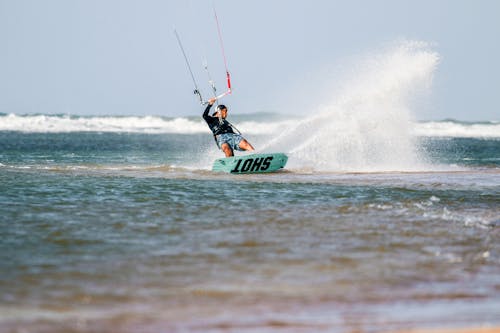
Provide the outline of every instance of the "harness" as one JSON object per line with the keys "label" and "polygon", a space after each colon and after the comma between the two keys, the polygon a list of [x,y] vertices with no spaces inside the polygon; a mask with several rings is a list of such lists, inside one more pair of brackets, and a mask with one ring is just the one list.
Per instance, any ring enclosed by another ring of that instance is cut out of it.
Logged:
{"label": "harness", "polygon": [[[240,131],[232,124],[228,121],[223,119],[219,115],[218,119],[220,124],[222,125],[224,122],[225,121],[229,127],[233,130],[234,134],[242,135]],[[213,134],[214,139],[218,148],[221,149],[221,148],[217,139],[217,136],[219,135],[226,134],[224,133],[221,134]]]}

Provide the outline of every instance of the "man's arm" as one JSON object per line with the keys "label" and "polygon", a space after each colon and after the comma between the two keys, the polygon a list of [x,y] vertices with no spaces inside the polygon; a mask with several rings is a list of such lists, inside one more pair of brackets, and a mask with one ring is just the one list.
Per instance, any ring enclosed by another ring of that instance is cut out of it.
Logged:
{"label": "man's arm", "polygon": [[208,104],[204,111],[202,117],[203,115],[203,117],[205,120],[208,116],[209,118],[209,110],[211,109],[212,105],[210,104]]}
{"label": "man's arm", "polygon": [[210,117],[209,114],[209,110],[210,110],[212,106],[215,102],[216,99],[214,98],[212,98],[208,100],[208,104],[205,110],[204,109],[203,118],[206,119],[208,118],[206,117]]}

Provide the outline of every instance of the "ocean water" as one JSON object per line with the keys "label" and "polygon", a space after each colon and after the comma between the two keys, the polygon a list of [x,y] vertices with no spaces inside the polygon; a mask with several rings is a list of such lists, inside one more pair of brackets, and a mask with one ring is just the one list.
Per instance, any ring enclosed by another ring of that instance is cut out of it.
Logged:
{"label": "ocean water", "polygon": [[284,151],[290,159],[285,171],[262,175],[229,175],[210,172],[212,160],[220,155],[205,124],[198,115],[186,118],[0,114],[0,332],[382,332],[421,328],[500,326],[500,122],[463,122],[452,120],[415,122],[414,91],[426,85],[439,59],[434,52],[408,45],[374,57],[357,82],[351,83],[308,118],[281,114],[230,114],[230,118],[259,151]]}
{"label": "ocean water", "polygon": [[[314,166],[292,160],[286,171],[270,175],[236,175],[215,174],[210,171],[211,155],[219,156],[209,132],[188,134],[87,131],[48,132],[0,131],[0,273],[0,327],[2,332],[60,332],[283,331],[382,331],[422,327],[499,325],[500,321],[500,150],[499,137],[475,137],[472,128],[467,137],[430,136],[419,138],[418,153],[427,155],[427,169],[398,171],[314,170]],[[482,126],[490,129],[498,124],[453,124],[449,126]],[[268,140],[250,132],[248,137],[258,142]],[[417,128],[443,125],[424,123]],[[74,121],[95,121],[91,117]]]}

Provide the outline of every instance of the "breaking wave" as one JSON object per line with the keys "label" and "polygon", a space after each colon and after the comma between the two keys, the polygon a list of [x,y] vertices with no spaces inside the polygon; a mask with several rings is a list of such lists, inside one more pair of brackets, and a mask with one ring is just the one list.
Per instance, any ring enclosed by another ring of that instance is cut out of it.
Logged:
{"label": "breaking wave", "polygon": [[[0,114],[0,131],[11,131],[39,133],[97,132],[123,132],[153,134],[169,133],[174,134],[186,134],[209,133],[207,126],[202,120],[195,117],[177,118],[172,118],[156,116],[80,116],[58,115],[32,115]],[[495,121],[485,122],[465,122],[454,120],[412,122],[410,126],[412,135],[426,137],[452,137],[475,138],[500,138],[500,122]],[[245,115],[246,120],[239,122],[237,114],[234,116],[236,125],[244,134],[253,135],[262,135],[278,133],[284,128],[288,128],[297,122],[297,117],[292,120],[284,120],[284,115],[275,115],[272,120],[258,113],[253,115]],[[249,121],[248,118],[255,118]]]}
{"label": "breaking wave", "polygon": [[[0,131],[14,131],[32,133],[58,133],[81,132],[121,132],[155,134],[169,133],[174,134],[187,134],[208,133],[210,132],[206,124],[201,117],[183,117],[173,118],[157,116],[81,116],[59,115],[32,115],[0,114]],[[240,122],[235,114],[231,119],[245,134],[256,135],[272,133],[283,126],[289,124],[290,120],[269,120],[268,115],[256,114],[253,121],[251,116],[244,116],[247,120]],[[275,119],[275,116],[270,117]]]}

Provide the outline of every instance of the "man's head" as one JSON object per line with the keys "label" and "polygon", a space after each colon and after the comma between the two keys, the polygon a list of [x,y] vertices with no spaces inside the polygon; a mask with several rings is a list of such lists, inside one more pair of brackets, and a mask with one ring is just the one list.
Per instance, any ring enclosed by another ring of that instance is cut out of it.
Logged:
{"label": "man's head", "polygon": [[215,112],[214,112],[213,116],[221,117],[221,118],[225,119],[227,115],[227,110],[226,106],[221,104],[222,105],[218,105]]}

